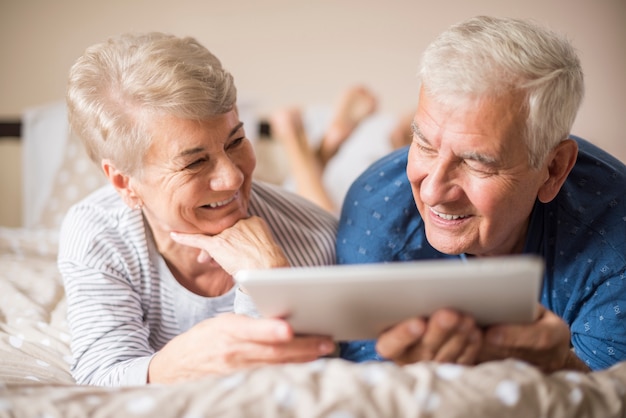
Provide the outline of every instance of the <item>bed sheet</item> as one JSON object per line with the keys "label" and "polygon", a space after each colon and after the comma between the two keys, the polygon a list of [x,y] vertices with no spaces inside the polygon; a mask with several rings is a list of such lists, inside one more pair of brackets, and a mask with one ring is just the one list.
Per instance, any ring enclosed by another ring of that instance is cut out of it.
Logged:
{"label": "bed sheet", "polygon": [[593,373],[560,372],[546,376],[525,363],[511,360],[487,363],[474,367],[425,363],[402,367],[387,363],[354,364],[338,359],[323,359],[310,363],[262,367],[221,376],[210,376],[198,381],[169,385],[153,385],[137,387],[109,388],[76,385],[69,372],[70,354],[64,292],[55,261],[58,236],[56,230],[40,229],[36,230],[0,228],[0,417],[136,416],[183,417],[243,416],[258,417],[304,416],[309,417],[520,417],[623,417],[626,391],[626,362],[607,370]]}

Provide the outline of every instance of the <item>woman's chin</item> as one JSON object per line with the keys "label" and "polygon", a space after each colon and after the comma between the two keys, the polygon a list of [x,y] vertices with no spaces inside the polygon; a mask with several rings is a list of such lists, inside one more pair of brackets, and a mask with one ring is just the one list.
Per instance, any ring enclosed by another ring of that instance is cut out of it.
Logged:
{"label": "woman's chin", "polygon": [[232,212],[227,215],[221,217],[217,220],[214,219],[200,220],[198,224],[198,229],[203,233],[209,235],[216,235],[229,228],[235,225],[239,221],[247,217],[247,214],[239,212]]}

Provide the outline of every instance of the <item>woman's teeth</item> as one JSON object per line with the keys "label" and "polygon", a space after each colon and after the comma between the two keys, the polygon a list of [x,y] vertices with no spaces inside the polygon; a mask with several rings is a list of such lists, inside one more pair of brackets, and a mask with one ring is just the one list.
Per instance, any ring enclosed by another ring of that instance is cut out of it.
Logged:
{"label": "woman's teeth", "polygon": [[236,196],[237,195],[233,195],[232,197],[223,201],[211,203],[206,206],[209,206],[211,208],[216,208],[227,205],[228,204],[234,200],[235,200]]}

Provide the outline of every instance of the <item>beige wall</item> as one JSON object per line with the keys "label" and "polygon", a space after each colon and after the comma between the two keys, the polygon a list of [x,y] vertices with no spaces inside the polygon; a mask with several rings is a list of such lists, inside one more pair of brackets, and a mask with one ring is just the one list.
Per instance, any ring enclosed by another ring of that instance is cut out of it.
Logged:
{"label": "beige wall", "polygon": [[[380,0],[267,0],[261,1],[169,0],[103,0],[99,2],[79,0],[0,0],[0,50],[4,58],[0,71],[0,118],[20,115],[23,109],[63,97],[67,69],[88,45],[124,31],[158,30],[196,37],[218,55],[235,76],[241,95],[256,99],[260,114],[264,114],[279,106],[308,103],[330,103],[340,89],[357,82],[366,83],[380,96],[382,111],[401,112],[414,107],[416,100],[415,74],[420,52],[435,35],[452,23],[475,14],[489,14],[532,18],[568,35],[579,50],[587,78],[587,95],[575,127],[575,133],[587,137],[626,161],[626,144],[622,139],[620,122],[626,109],[626,0],[476,0],[470,1]],[[0,182],[17,182],[19,177],[12,174],[1,177]],[[1,148],[0,165],[10,155]],[[15,218],[8,221],[0,218],[0,225],[15,222]],[[7,201],[4,194],[0,198],[4,207]]]}

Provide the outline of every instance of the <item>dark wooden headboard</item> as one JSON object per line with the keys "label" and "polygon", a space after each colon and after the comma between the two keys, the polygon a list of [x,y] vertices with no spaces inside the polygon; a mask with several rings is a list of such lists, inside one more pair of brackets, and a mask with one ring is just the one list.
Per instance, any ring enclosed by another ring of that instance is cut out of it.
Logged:
{"label": "dark wooden headboard", "polygon": [[0,140],[11,138],[21,138],[21,121],[17,120],[0,120]]}
{"label": "dark wooden headboard", "polygon": [[[21,121],[17,120],[0,120],[0,140],[10,139],[11,138],[15,139],[16,137],[18,140],[21,136]],[[268,137],[271,135],[270,130],[270,126],[267,121],[261,120],[257,128],[258,130],[257,132],[259,136],[264,137]]]}

